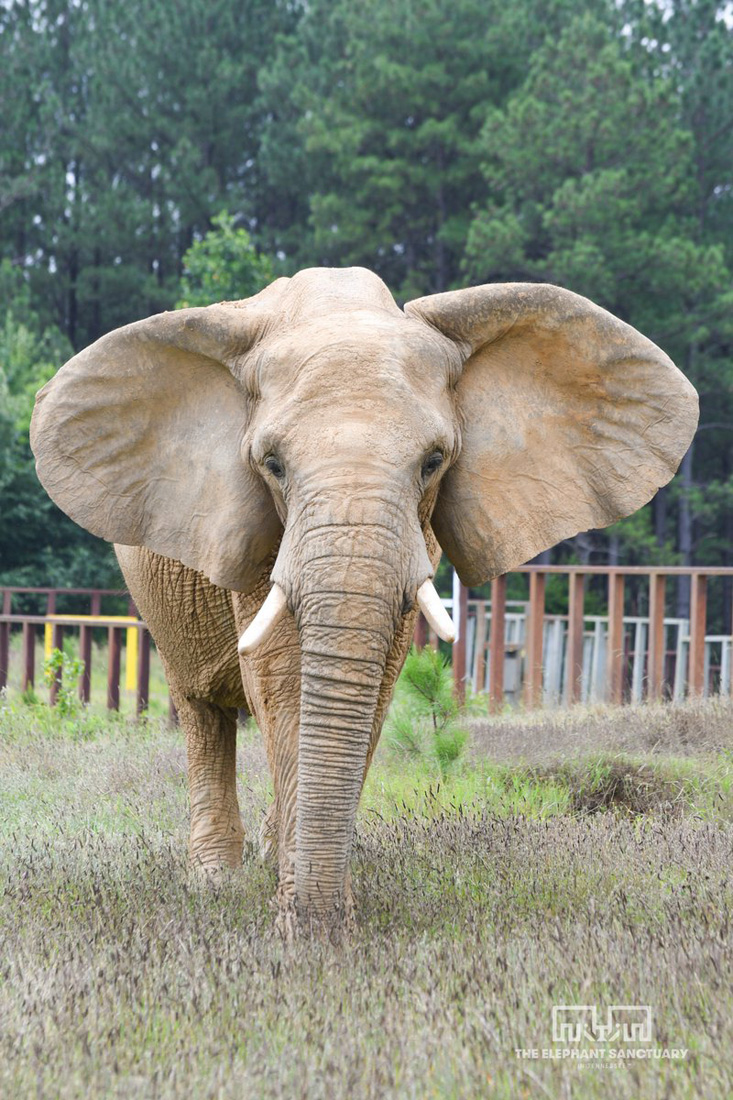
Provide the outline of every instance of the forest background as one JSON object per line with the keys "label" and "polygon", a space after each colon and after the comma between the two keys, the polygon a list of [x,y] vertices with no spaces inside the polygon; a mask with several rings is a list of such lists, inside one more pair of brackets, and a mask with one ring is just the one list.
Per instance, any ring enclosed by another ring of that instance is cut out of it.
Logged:
{"label": "forest background", "polygon": [[[381,274],[400,303],[412,297],[489,281],[550,281],[591,297],[660,344],[701,392],[701,426],[674,482],[638,514],[604,531],[587,532],[551,550],[552,562],[733,565],[733,42],[731,8],[706,0],[358,0],[72,0],[6,0],[0,7],[0,584],[114,586],[122,583],[110,547],[77,528],[53,506],[36,479],[27,438],[34,393],[71,354],[113,328],[171,307],[250,296],[274,277],[314,265],[364,265]],[[679,587],[678,613],[685,612],[685,588]]]}

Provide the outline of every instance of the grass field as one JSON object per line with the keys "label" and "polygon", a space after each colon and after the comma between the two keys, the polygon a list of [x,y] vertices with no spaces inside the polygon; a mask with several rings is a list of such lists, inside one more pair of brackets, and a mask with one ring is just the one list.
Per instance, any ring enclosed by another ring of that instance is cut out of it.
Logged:
{"label": "grass field", "polygon": [[[66,719],[7,700],[0,708],[0,1097],[218,1098],[463,1097],[695,1098],[733,1096],[733,988],[731,855],[733,850],[733,705],[724,702],[666,708],[557,712],[474,720],[466,750],[445,776],[427,755],[405,755],[384,741],[369,778],[360,814],[353,870],[358,907],[358,931],[347,943],[280,942],[272,920],[273,874],[258,861],[254,839],[271,792],[258,733],[244,729],[239,750],[240,801],[249,842],[242,870],[212,889],[201,884],[187,868],[185,760],[181,735],[155,719],[140,727],[113,715]],[[640,1049],[688,1051],[683,1059],[609,1059],[618,1042],[583,1042],[582,1049],[607,1050],[607,1061],[541,1056],[565,1049],[552,1041],[552,1007],[574,1005],[651,1005],[654,1037]]]}

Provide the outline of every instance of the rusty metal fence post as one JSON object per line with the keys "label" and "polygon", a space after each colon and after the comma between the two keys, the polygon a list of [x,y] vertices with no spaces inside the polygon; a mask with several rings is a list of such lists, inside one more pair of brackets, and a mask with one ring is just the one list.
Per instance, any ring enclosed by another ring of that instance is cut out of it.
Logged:
{"label": "rusty metal fence post", "polygon": [[89,703],[91,694],[92,637],[92,627],[87,625],[80,626],[80,658],[83,665],[83,669],[79,684],[79,695],[81,700],[85,703]]}
{"label": "rusty metal fence post", "polygon": [[584,589],[585,577],[583,573],[572,573],[569,577],[569,597],[567,655],[567,680],[565,688],[565,697],[568,705],[575,703],[581,698],[584,624]]}
{"label": "rusty metal fence post", "polygon": [[35,681],[35,648],[36,634],[35,627],[28,622],[24,622],[22,628],[22,658],[23,664],[22,691],[24,692],[34,687]]}
{"label": "rusty metal fence post", "polygon": [[649,579],[649,626],[647,684],[647,699],[654,701],[662,700],[664,687],[664,630],[666,579],[663,574],[653,573]]}
{"label": "rusty metal fence post", "polygon": [[150,635],[146,627],[140,627],[139,632],[138,664],[136,709],[138,717],[147,710],[149,702],[150,658]]}
{"label": "rusty metal fence post", "polygon": [[525,702],[529,707],[539,706],[542,701],[543,683],[543,647],[546,577],[545,573],[531,573],[529,583],[529,611],[526,635],[526,659]]}
{"label": "rusty metal fence post", "polygon": [[[0,625],[0,690],[6,687],[8,679],[9,669],[10,645],[10,624],[3,621]],[[3,592],[2,611],[3,615],[10,615],[11,611],[11,602],[12,596],[11,592],[7,590]]]}
{"label": "rusty metal fence post", "polygon": [[491,580],[491,620],[489,650],[490,655],[489,682],[489,693],[490,705],[492,709],[497,709],[503,704],[504,696],[504,672],[506,617],[506,574]]}
{"label": "rusty metal fence post", "polygon": [[416,617],[414,627],[413,642],[416,648],[420,649],[424,648],[428,640],[428,624],[421,611],[419,611]]}

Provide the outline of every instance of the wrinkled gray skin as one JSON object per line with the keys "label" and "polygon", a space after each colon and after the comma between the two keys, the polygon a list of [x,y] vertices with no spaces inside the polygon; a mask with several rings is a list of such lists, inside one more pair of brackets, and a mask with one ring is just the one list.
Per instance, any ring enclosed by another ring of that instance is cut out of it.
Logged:
{"label": "wrinkled gray skin", "polygon": [[[280,918],[290,929],[301,919],[350,909],[349,861],[359,796],[394,684],[412,636],[417,588],[432,575],[440,553],[432,528],[467,584],[497,575],[578,530],[605,525],[638,508],[671,477],[690,441],[697,417],[695,392],[661,351],[639,334],[586,300],[554,287],[514,284],[482,287],[421,299],[400,311],[379,278],[361,269],[313,269],[277,282],[250,301],[162,315],[115,332],[72,360],[40,394],[31,435],[40,477],[53,497],[77,521],[115,542],[123,574],[161,652],[187,741],[191,810],[190,857],[207,870],[240,865],[243,839],[235,783],[236,710],[247,703],[264,735],[276,795],[261,832],[264,851],[278,862]],[[237,638],[258,612],[273,580],[284,589],[289,609],[264,644],[246,659],[237,657]]]}

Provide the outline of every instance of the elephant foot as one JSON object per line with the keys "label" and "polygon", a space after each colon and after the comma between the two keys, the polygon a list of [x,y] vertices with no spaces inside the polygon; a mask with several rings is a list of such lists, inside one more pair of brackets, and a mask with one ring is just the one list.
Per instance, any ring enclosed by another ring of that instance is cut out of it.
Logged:
{"label": "elephant foot", "polygon": [[301,910],[297,905],[294,889],[294,877],[291,873],[281,877],[274,905],[277,911],[276,929],[286,943],[292,943],[299,938],[317,939],[336,945],[348,939],[356,927],[355,907],[351,885],[350,875],[347,876],[343,897],[330,908],[323,910]]}
{"label": "elephant foot", "polygon": [[203,813],[192,819],[189,846],[189,856],[193,867],[205,877],[214,877],[242,866],[244,831],[239,816],[228,815],[222,819],[221,815]]}

